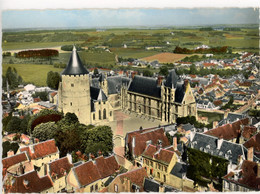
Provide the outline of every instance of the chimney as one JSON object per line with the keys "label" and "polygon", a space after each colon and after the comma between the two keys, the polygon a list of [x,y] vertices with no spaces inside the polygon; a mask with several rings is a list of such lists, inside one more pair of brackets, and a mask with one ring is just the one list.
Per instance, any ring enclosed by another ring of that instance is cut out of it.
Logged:
{"label": "chimney", "polygon": [[260,163],[257,163],[257,178],[260,178]]}
{"label": "chimney", "polygon": [[67,152],[67,157],[69,162],[72,164],[72,155],[68,153]]}
{"label": "chimney", "polygon": [[218,125],[218,121],[214,121],[213,124],[213,129],[217,127]]}
{"label": "chimney", "polygon": [[162,84],[163,77],[162,76],[158,76],[157,81],[157,85],[159,86],[163,85]]}
{"label": "chimney", "polygon": [[196,133],[192,131],[191,130],[190,137],[190,141],[193,141],[194,137]]}
{"label": "chimney", "polygon": [[253,161],[254,151],[254,147],[250,147],[249,149],[248,147],[247,160],[252,161]]}
{"label": "chimney", "polygon": [[219,139],[217,141],[217,149],[219,150],[220,149],[223,142],[223,138]]}
{"label": "chimney", "polygon": [[177,150],[177,137],[173,137],[173,149],[176,150]]}
{"label": "chimney", "polygon": [[134,157],[135,144],[135,137],[133,137],[132,140],[132,154]]}
{"label": "chimney", "polygon": [[126,76],[128,79],[129,76],[128,71],[126,71]]}
{"label": "chimney", "polygon": [[163,193],[164,191],[164,187],[162,182],[161,181],[159,188],[159,193]]}
{"label": "chimney", "polygon": [[125,186],[126,189],[125,192],[131,192],[131,183],[129,178],[125,178],[124,181],[126,185]]}
{"label": "chimney", "polygon": [[131,74],[132,79],[134,79],[134,77],[136,73],[136,72],[133,71]]}
{"label": "chimney", "polygon": [[14,155],[14,151],[13,150],[9,150],[7,153],[7,157],[13,156]]}

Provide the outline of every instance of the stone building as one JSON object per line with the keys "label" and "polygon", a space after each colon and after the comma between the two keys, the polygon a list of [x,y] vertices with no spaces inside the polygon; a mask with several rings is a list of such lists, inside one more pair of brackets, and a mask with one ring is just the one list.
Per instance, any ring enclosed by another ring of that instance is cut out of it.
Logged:
{"label": "stone building", "polygon": [[65,113],[70,112],[76,114],[80,122],[84,124],[97,124],[101,122],[113,120],[113,111],[112,107],[108,101],[106,96],[102,89],[91,86],[91,77],[88,72],[83,65],[80,59],[75,47],[74,47],[69,61],[66,68],[61,75],[61,82],[59,83],[58,96],[58,110]]}
{"label": "stone building", "polygon": [[150,118],[158,119],[166,123],[175,123],[177,117],[196,116],[197,118],[196,102],[191,89],[189,82],[187,81],[180,80],[175,71],[176,70],[171,70],[168,76],[164,82],[163,82],[161,77],[155,78],[145,77],[136,75],[129,84],[129,86],[123,85],[121,89],[121,98],[122,102],[121,105],[123,110],[127,110]]}

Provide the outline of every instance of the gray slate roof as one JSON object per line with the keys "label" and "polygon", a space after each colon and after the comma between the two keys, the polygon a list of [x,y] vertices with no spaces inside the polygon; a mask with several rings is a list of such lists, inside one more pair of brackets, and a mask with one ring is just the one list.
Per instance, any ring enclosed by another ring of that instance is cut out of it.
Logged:
{"label": "gray slate roof", "polygon": [[182,179],[184,173],[185,175],[187,171],[187,166],[186,164],[177,162],[172,169],[170,173],[171,174],[175,176],[177,176],[177,177]]}
{"label": "gray slate roof", "polygon": [[175,88],[176,88],[177,82],[179,78],[174,69],[170,70],[166,80],[165,85],[166,87]]}
{"label": "gray slate roof", "polygon": [[118,76],[112,76],[107,78],[108,86],[108,94],[115,94],[120,93],[122,85],[124,85],[128,86],[128,85],[130,81],[130,79],[126,77]]}
{"label": "gray slate roof", "polygon": [[[146,178],[145,177],[144,186],[144,190],[147,192],[159,192],[160,183],[152,179]],[[163,186],[164,188],[164,192],[172,192],[177,190],[172,187],[163,185],[165,186]]]}
{"label": "gray slate roof", "polygon": [[143,94],[149,96],[160,98],[161,96],[161,87],[157,85],[157,79],[155,78],[145,77],[136,75],[130,84],[128,91]]}
{"label": "gray slate roof", "polygon": [[177,83],[177,86],[175,92],[175,102],[180,103],[181,103],[184,97],[185,93],[185,85],[182,83]]}
{"label": "gray slate roof", "polygon": [[[237,164],[239,155],[240,156],[244,156],[246,159],[247,157],[247,149],[243,145],[234,143],[224,140],[223,141],[220,147],[220,149],[217,149],[218,138],[204,134],[200,133],[195,133],[195,135],[191,142],[189,143],[189,147],[208,153],[212,155],[220,157],[226,159],[230,161],[234,164]],[[260,161],[255,155],[254,157],[254,161]]]}
{"label": "gray slate roof", "polygon": [[61,74],[64,75],[82,75],[90,73],[85,69],[85,67],[83,65],[77,52],[75,47],[74,45],[73,50],[71,54],[70,59],[68,63],[66,68],[65,69]]}

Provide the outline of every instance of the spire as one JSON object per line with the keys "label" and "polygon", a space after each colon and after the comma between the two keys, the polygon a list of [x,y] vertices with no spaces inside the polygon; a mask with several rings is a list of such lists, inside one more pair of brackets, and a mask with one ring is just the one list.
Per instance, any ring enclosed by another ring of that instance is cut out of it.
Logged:
{"label": "spire", "polygon": [[73,48],[70,58],[70,59],[65,70],[62,73],[62,75],[81,75],[90,73],[85,69],[85,68],[82,63],[76,49],[75,45],[74,44]]}

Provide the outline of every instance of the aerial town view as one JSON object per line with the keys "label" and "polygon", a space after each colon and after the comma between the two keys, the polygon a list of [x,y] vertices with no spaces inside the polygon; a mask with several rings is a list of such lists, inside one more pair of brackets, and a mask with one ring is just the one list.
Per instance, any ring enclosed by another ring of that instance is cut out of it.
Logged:
{"label": "aerial town view", "polygon": [[259,33],[259,9],[249,8],[203,8],[195,9],[118,9],[44,10],[2,11],[2,193],[80,193],[99,192],[103,193],[136,192],[235,192],[260,191],[260,72]]}

